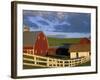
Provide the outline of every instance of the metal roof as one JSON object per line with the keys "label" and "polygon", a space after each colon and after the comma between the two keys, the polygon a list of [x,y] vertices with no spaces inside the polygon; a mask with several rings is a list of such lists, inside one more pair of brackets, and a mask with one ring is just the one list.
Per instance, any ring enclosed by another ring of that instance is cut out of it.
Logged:
{"label": "metal roof", "polygon": [[83,52],[90,51],[90,46],[91,48],[90,44],[74,44],[76,45],[71,45],[69,49],[69,52]]}
{"label": "metal roof", "polygon": [[23,33],[23,46],[33,46],[34,45],[36,40],[39,33],[43,31],[26,31],[24,32]]}

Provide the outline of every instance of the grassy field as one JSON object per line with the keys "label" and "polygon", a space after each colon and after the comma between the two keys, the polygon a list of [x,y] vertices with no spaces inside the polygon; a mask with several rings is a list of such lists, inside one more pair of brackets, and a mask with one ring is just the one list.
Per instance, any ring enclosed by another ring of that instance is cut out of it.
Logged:
{"label": "grassy field", "polygon": [[91,66],[91,61],[88,61],[88,62],[78,65],[79,66]]}
{"label": "grassy field", "polygon": [[71,43],[69,44],[74,43],[78,43],[80,40],[80,38],[54,38],[48,37],[48,40],[49,46],[62,46],[66,44],[68,44]]}
{"label": "grassy field", "polygon": [[23,69],[40,69],[49,68],[47,67],[43,67],[35,66],[31,66],[23,65]]}

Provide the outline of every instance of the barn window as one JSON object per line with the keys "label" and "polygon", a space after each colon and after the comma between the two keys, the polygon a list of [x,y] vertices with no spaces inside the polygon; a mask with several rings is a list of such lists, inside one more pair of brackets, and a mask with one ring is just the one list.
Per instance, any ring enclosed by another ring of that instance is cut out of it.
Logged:
{"label": "barn window", "polygon": [[31,49],[31,54],[33,54],[33,51]]}
{"label": "barn window", "polygon": [[43,40],[45,40],[45,37],[43,37]]}
{"label": "barn window", "polygon": [[30,54],[32,54],[32,51],[31,53],[32,50],[30,50]]}
{"label": "barn window", "polygon": [[42,54],[42,49],[41,52]]}
{"label": "barn window", "polygon": [[33,50],[33,55],[34,53],[34,48]]}
{"label": "barn window", "polygon": [[35,53],[37,53],[37,50],[35,50]]}
{"label": "barn window", "polygon": [[26,53],[28,53],[28,50],[26,50]]}
{"label": "barn window", "polygon": [[40,39],[40,36],[38,36],[38,39]]}
{"label": "barn window", "polygon": [[27,50],[28,54],[30,54],[30,50]]}
{"label": "barn window", "polygon": [[31,54],[31,50],[29,48],[28,53]]}
{"label": "barn window", "polygon": [[48,51],[47,49],[46,52]]}
{"label": "barn window", "polygon": [[23,52],[26,53],[27,53],[27,50],[24,49]]}

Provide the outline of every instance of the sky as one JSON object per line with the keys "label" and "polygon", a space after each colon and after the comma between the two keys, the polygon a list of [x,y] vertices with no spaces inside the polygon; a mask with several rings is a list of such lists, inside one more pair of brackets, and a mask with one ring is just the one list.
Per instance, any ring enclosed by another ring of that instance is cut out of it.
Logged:
{"label": "sky", "polygon": [[80,13],[70,12],[66,12],[56,11],[58,12],[52,11],[41,11],[23,10],[23,26],[28,26],[30,29],[30,31],[43,31],[46,35],[52,37],[50,36],[55,37],[61,38],[72,37],[88,37],[90,36],[91,28],[90,30],[91,26],[91,14],[89,13]]}

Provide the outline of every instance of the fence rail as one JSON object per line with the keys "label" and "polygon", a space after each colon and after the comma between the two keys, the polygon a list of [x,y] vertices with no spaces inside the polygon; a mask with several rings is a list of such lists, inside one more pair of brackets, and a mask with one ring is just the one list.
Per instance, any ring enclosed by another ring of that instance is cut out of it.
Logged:
{"label": "fence rail", "polygon": [[[24,53],[24,56],[28,56],[23,58],[25,59],[22,60],[27,61],[28,61],[28,62],[24,62],[24,65],[31,66],[45,67],[72,67],[76,66],[80,64],[87,63],[85,62],[89,61],[89,57],[83,57],[75,59],[68,59],[70,60],[65,59],[67,60],[57,59],[47,57],[39,56],[26,53]],[[28,63],[30,62],[31,60],[31,63]],[[31,58],[30,59],[30,57],[31,57]]]}

